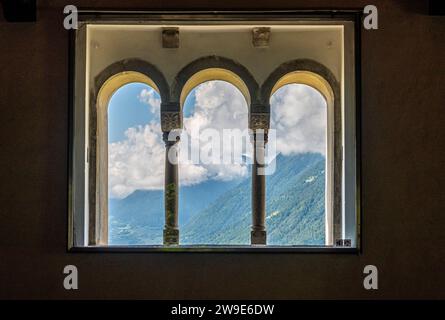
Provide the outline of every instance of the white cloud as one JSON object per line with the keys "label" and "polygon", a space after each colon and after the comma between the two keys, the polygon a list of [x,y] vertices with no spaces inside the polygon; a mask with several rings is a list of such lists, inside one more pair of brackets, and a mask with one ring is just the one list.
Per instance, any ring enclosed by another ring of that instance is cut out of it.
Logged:
{"label": "white cloud", "polygon": [[138,189],[162,189],[164,181],[164,146],[160,132],[160,124],[154,122],[147,125],[130,128],[125,132],[126,139],[122,141],[109,144],[109,192],[112,197],[123,198]]}
{"label": "white cloud", "polygon": [[161,102],[161,100],[159,96],[155,90],[151,88],[147,89],[144,88],[140,93],[137,98],[142,102],[148,104],[150,108],[150,112],[157,115],[159,111]]}
{"label": "white cloud", "polygon": [[[238,129],[243,130],[247,129],[248,122],[248,111],[246,102],[241,92],[232,85],[226,82],[220,81],[210,81],[202,84],[196,88],[195,93],[196,102],[191,116],[184,118],[184,128],[186,133],[190,136],[193,130],[205,131],[207,129],[213,129],[217,131],[222,138],[223,134],[223,129]],[[201,164],[198,166],[205,167],[205,175],[203,179],[231,180],[237,178],[246,176],[248,171],[246,165],[241,163],[224,164]],[[189,149],[189,154],[199,152],[204,153],[208,145],[210,140],[200,140],[199,150],[191,143],[191,139],[186,140],[181,140],[181,150]],[[230,146],[230,141],[222,140],[220,147],[220,157],[221,163],[225,153],[226,158],[230,157],[233,149]],[[191,170],[193,165],[187,164],[184,158],[187,153],[183,152],[180,155],[181,183],[188,184],[181,172]]]}
{"label": "white cloud", "polygon": [[[139,189],[154,190],[159,190],[163,188],[164,180],[164,165],[165,149],[158,118],[147,125],[130,128],[126,131],[124,140],[109,144],[109,189],[111,197],[122,198]],[[320,94],[311,88],[300,85],[289,85],[279,90],[271,99],[272,119],[271,127],[277,130],[277,151],[286,155],[307,152],[316,152],[325,153],[326,117],[326,104]],[[222,129],[247,129],[248,109],[243,95],[230,84],[220,81],[202,83],[195,91],[196,101],[192,115],[184,118],[184,132],[190,135],[192,130],[213,128],[222,134]],[[181,185],[187,185],[196,184],[209,179],[228,180],[246,176],[248,171],[245,164],[193,164],[191,160],[186,158],[187,151],[202,151],[205,146],[205,141],[201,141],[199,148],[184,139],[180,144],[180,154],[179,174]],[[151,113],[159,115],[160,100],[153,89],[143,89],[137,97],[143,102],[149,104]],[[224,150],[231,150],[221,144],[221,158]],[[249,149],[244,146],[244,153],[250,153]]]}
{"label": "white cloud", "polygon": [[276,129],[277,147],[277,153],[280,152],[285,155],[295,154],[309,152],[313,152],[325,154],[326,144],[326,102],[320,93],[313,88],[303,85],[288,85],[278,90],[272,97],[271,102],[271,128]]}

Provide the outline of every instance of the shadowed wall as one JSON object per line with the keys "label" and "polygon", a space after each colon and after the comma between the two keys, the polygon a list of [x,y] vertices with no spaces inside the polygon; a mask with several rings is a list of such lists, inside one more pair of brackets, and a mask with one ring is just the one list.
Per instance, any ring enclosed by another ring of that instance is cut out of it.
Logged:
{"label": "shadowed wall", "polygon": [[[445,298],[445,275],[442,270],[445,260],[445,202],[444,189],[445,65],[445,17],[427,16],[427,1],[376,1],[372,2],[379,8],[379,30],[362,30],[362,211],[362,254],[343,254],[127,254],[67,253],[68,115],[68,33],[62,26],[64,1],[38,1],[37,23],[7,23],[0,17],[0,131],[0,298],[147,298],[437,298]],[[228,0],[210,8],[207,1],[103,1],[95,1],[94,8],[194,9],[361,9],[369,1],[292,1],[278,0],[236,1]],[[362,286],[363,266],[373,264],[379,268],[379,291],[365,291]],[[63,266],[73,264],[79,268],[79,291],[63,290]],[[90,1],[73,1],[80,8],[91,7]]]}

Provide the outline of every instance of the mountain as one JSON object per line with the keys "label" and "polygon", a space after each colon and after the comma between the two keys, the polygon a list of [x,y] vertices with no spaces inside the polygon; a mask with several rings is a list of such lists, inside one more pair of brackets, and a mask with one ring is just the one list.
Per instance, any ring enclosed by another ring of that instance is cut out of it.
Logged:
{"label": "mountain", "polygon": [[[320,245],[324,243],[324,178],[325,162],[324,157],[318,154],[302,154],[304,155],[288,156],[279,155],[276,160],[276,172],[266,177],[266,223],[268,234],[268,244],[279,245]],[[250,243],[251,205],[251,180],[247,179],[236,187],[222,195],[208,207],[193,217],[184,227],[182,231],[181,242],[185,244],[234,244],[241,245]]]}
{"label": "mountain", "polygon": [[[318,154],[306,154],[287,156],[279,155],[276,159],[276,172],[266,177],[266,221],[268,233],[268,244],[279,245],[320,245],[324,243],[324,218],[325,158]],[[250,177],[241,181],[223,182],[209,181],[193,186],[180,188],[180,244],[250,244],[251,206],[251,181]],[[163,210],[163,191],[136,191],[125,199],[110,201],[110,244],[161,244],[164,219]]]}
{"label": "mountain", "polygon": [[267,180],[266,189],[266,210],[267,214],[266,221],[268,233],[268,243],[275,245],[323,245],[325,241],[325,158],[318,154],[306,154],[297,156],[279,157],[277,164],[278,171]]}
{"label": "mountain", "polygon": [[[162,190],[137,190],[123,199],[109,199],[109,206],[110,244],[162,244],[162,232],[164,225],[164,194]],[[196,185],[180,187],[179,206],[179,221],[180,227],[187,223],[192,216],[206,207],[215,200],[220,195],[238,185],[241,180],[223,181],[210,180]]]}

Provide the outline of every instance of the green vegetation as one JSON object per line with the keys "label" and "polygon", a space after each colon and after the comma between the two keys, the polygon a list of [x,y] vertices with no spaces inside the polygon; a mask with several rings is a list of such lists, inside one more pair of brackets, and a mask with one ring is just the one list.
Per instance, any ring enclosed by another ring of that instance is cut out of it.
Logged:
{"label": "green vegetation", "polygon": [[[295,156],[278,156],[276,161],[277,169],[275,173],[267,177],[266,196],[266,220],[268,235],[268,244],[277,245],[324,245],[325,167],[325,159],[322,155],[309,153]],[[250,178],[235,184],[219,184],[181,188],[181,192],[188,196],[183,200],[193,204],[185,209],[185,217],[181,217],[182,212],[180,211],[180,244],[250,244],[251,206],[251,182]],[[162,244],[162,231],[164,219],[163,202],[163,193],[159,191],[137,191],[128,197],[110,205],[110,243],[129,244]]]}

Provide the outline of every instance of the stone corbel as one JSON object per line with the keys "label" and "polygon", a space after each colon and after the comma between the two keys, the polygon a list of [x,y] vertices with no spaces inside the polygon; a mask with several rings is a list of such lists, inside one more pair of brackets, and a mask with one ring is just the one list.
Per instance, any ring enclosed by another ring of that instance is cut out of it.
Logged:
{"label": "stone corbel", "polygon": [[254,27],[252,31],[252,42],[254,47],[259,48],[265,48],[269,47],[270,37],[270,27]]}
{"label": "stone corbel", "polygon": [[175,27],[164,27],[162,31],[162,44],[163,48],[179,48],[179,28]]}

